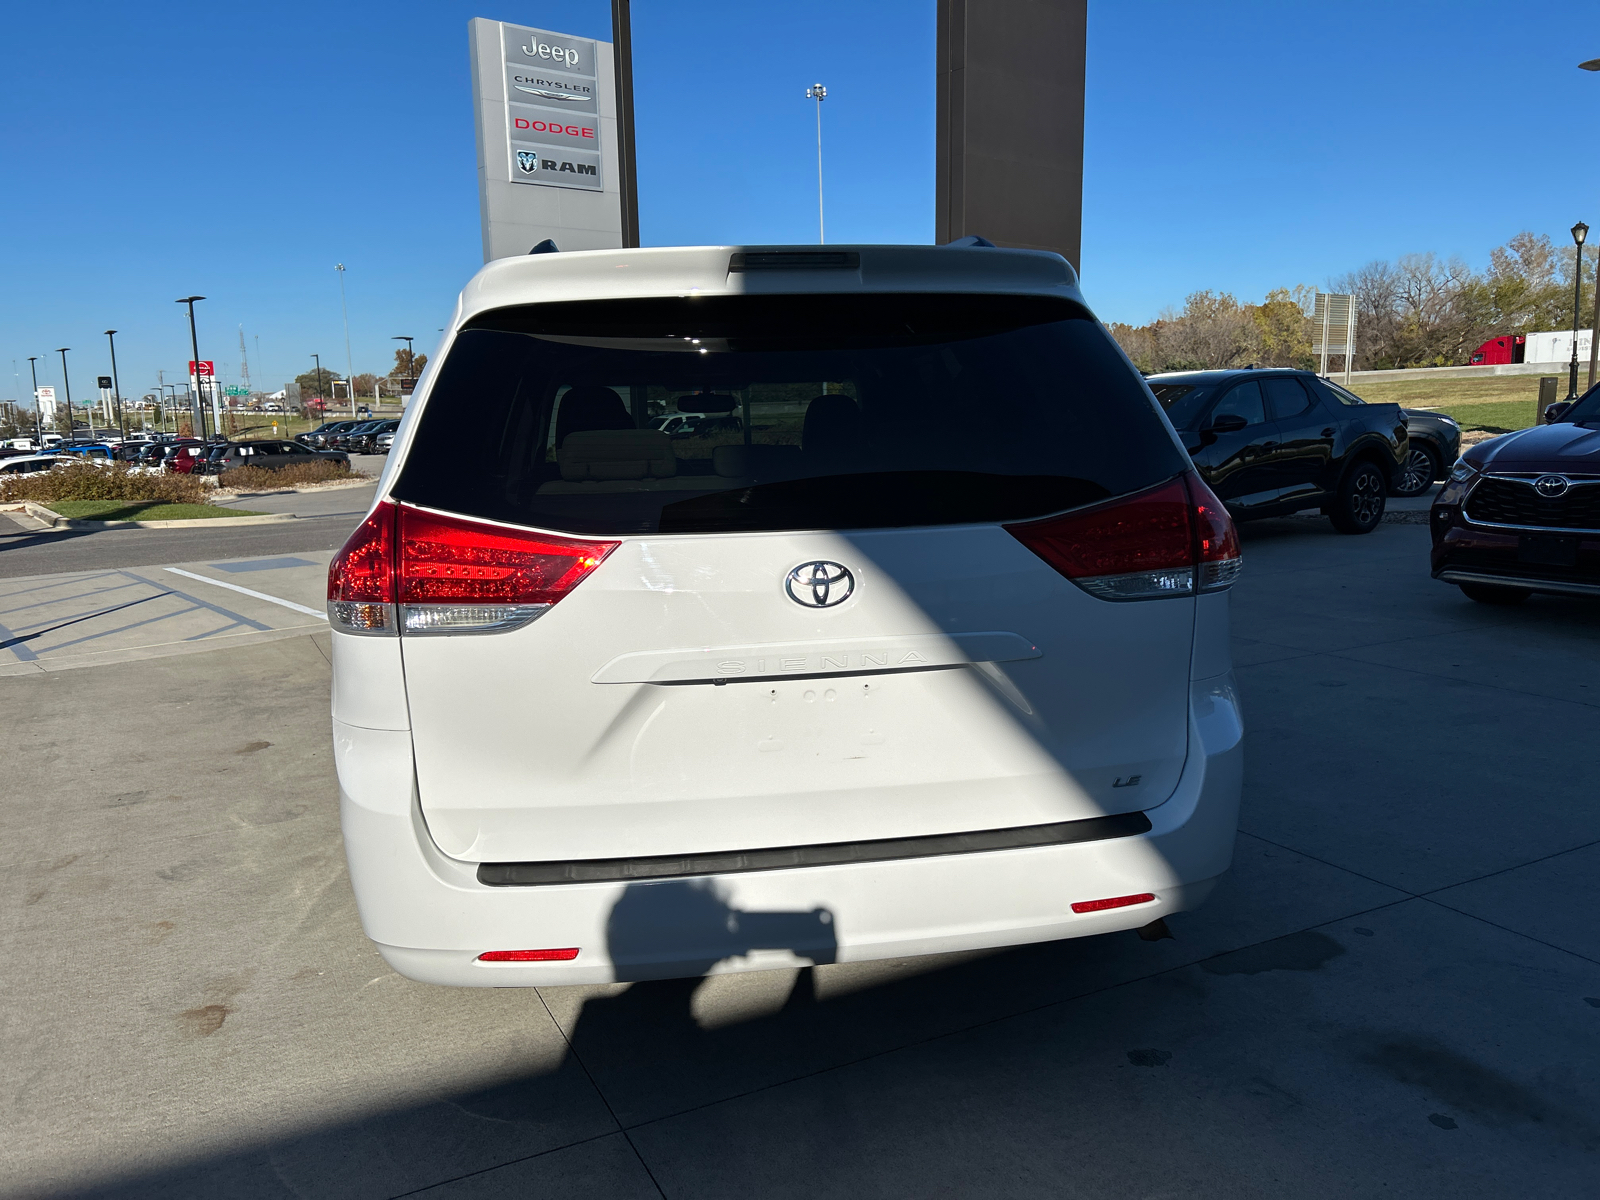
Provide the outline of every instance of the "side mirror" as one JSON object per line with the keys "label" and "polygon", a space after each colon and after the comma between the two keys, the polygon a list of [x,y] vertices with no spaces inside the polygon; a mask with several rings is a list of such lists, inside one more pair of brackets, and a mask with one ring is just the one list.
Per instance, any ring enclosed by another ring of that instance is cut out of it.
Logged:
{"label": "side mirror", "polygon": [[1561,420],[1572,406],[1570,401],[1561,401],[1546,406],[1543,413],[1544,423],[1549,424],[1556,423]]}
{"label": "side mirror", "polygon": [[1243,415],[1235,413],[1222,413],[1214,417],[1206,427],[1207,432],[1218,433],[1228,433],[1235,432],[1245,429],[1249,423]]}

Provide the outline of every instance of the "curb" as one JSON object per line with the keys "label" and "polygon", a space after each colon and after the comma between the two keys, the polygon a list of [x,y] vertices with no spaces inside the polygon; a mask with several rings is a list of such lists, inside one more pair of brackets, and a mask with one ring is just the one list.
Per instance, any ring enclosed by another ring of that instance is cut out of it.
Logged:
{"label": "curb", "polygon": [[217,488],[215,495],[224,495],[229,498],[237,499],[296,494],[314,494],[325,491],[350,489],[375,485],[378,477],[373,476],[365,479],[271,489],[248,491],[242,491]]}
{"label": "curb", "polygon": [[35,502],[27,501],[23,506],[28,514],[54,528],[74,528],[90,530],[121,528],[167,529],[172,528],[211,528],[264,524],[296,520],[295,514],[265,514],[254,516],[141,521],[137,520],[123,520],[103,521],[67,518]]}

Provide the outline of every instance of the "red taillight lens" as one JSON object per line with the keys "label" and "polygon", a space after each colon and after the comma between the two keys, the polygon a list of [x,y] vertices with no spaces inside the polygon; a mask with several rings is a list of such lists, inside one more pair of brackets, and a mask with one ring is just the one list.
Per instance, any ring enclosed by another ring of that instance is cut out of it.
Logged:
{"label": "red taillight lens", "polygon": [[397,631],[395,616],[394,537],[396,505],[382,501],[351,536],[330,563],[327,594],[330,624],[346,632],[392,635]]}
{"label": "red taillight lens", "polygon": [[399,511],[397,596],[406,633],[485,632],[515,628],[541,615],[583,581],[620,542],[576,540],[404,507]]}
{"label": "red taillight lens", "polygon": [[1080,914],[1107,910],[1147,903],[1155,900],[1154,894],[1142,893],[1118,897],[1072,903],[1071,908],[1074,913]]}
{"label": "red taillight lens", "polygon": [[1092,594],[1107,600],[1138,600],[1195,594],[1198,564],[1200,590],[1216,590],[1231,583],[1239,564],[1238,539],[1225,509],[1199,478],[1190,473],[1155,488],[1088,509],[1005,528],[1051,566]]}
{"label": "red taillight lens", "polygon": [[512,950],[484,952],[478,956],[478,961],[487,962],[523,962],[572,961],[579,955],[579,948],[555,948],[547,949]]}
{"label": "red taillight lens", "polygon": [[1198,588],[1202,592],[1222,590],[1232,584],[1242,568],[1242,557],[1237,531],[1224,506],[1198,475],[1192,472],[1185,476],[1193,506],[1196,530]]}

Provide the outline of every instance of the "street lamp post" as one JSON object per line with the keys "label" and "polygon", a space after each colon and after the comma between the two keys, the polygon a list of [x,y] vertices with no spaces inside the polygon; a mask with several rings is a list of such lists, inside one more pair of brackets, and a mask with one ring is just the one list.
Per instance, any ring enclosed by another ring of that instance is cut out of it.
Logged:
{"label": "street lamp post", "polygon": [[390,340],[400,340],[406,342],[406,357],[405,376],[414,380],[416,376],[413,345],[414,337],[409,335],[395,335]]}
{"label": "street lamp post", "polygon": [[29,356],[30,367],[33,383],[33,392],[35,403],[36,449],[42,451],[44,447],[42,428],[42,420],[40,410],[36,363],[39,356]]}
{"label": "street lamp post", "polygon": [[67,419],[67,429],[63,436],[65,440],[71,440],[74,434],[70,388],[70,379],[68,373],[66,354],[70,348],[57,348],[62,358],[64,384]]}
{"label": "street lamp post", "polygon": [[1571,402],[1578,398],[1578,333],[1580,317],[1583,258],[1583,248],[1589,227],[1581,221],[1572,226],[1571,232],[1575,243],[1575,285],[1572,352],[1570,364],[1569,393],[1566,399]]}
{"label": "street lamp post", "polygon": [[353,383],[353,361],[351,355],[347,307],[345,295],[344,278],[345,269],[344,264],[338,263],[335,268],[338,274],[347,356],[347,368],[346,383],[351,402],[351,413],[352,419],[356,418],[356,401]]}
{"label": "street lamp post", "polygon": [[[321,377],[320,356],[314,352],[311,356],[316,364],[314,375],[314,386],[318,394],[317,399],[323,399],[320,395],[321,386],[322,384]],[[326,416],[326,404],[323,405],[323,415]],[[304,407],[304,398],[302,398],[303,404]]]}
{"label": "street lamp post", "polygon": [[[1600,263],[1597,263],[1597,278],[1591,346],[1587,380],[1587,386],[1593,389],[1597,378],[1597,369],[1600,369]],[[1580,69],[1592,72],[1600,72],[1600,57],[1579,64]]]}
{"label": "street lamp post", "polygon": [[200,361],[198,352],[197,337],[193,305],[196,301],[205,300],[204,296],[194,295],[175,301],[187,305],[189,321],[191,328],[191,344],[194,366],[195,407],[198,413],[200,429],[200,441],[207,441],[204,407],[204,392],[200,385]]}
{"label": "street lamp post", "polygon": [[827,97],[827,88],[819,82],[806,89],[806,97],[814,99],[816,103],[816,119],[817,141],[819,219],[819,244],[825,244],[823,210],[823,177],[822,136],[820,115],[822,101]]}
{"label": "street lamp post", "polygon": [[120,431],[122,440],[126,443],[128,435],[127,429],[120,403],[120,390],[117,367],[115,356],[114,335],[117,331],[113,329],[105,331],[110,345],[110,353],[112,369],[113,391],[116,418]]}

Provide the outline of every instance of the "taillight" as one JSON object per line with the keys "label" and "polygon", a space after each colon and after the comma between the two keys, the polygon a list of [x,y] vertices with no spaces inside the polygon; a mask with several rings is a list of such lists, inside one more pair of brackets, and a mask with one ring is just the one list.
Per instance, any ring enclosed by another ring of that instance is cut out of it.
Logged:
{"label": "taillight", "polygon": [[327,594],[329,621],[334,628],[353,633],[392,636],[397,633],[394,578],[394,531],[397,507],[386,501],[380,503],[351,536],[330,563]]}
{"label": "taillight", "polygon": [[399,510],[396,595],[403,631],[408,634],[495,632],[517,628],[543,615],[595,569],[620,542],[576,540],[404,507]]}
{"label": "taillight", "polygon": [[1236,579],[1241,563],[1237,534],[1225,509],[1197,475],[1191,472],[1158,487],[1101,505],[1034,522],[1005,526],[1009,532],[1056,570],[1094,596],[1108,600],[1139,600],[1191,595],[1226,588]]}

